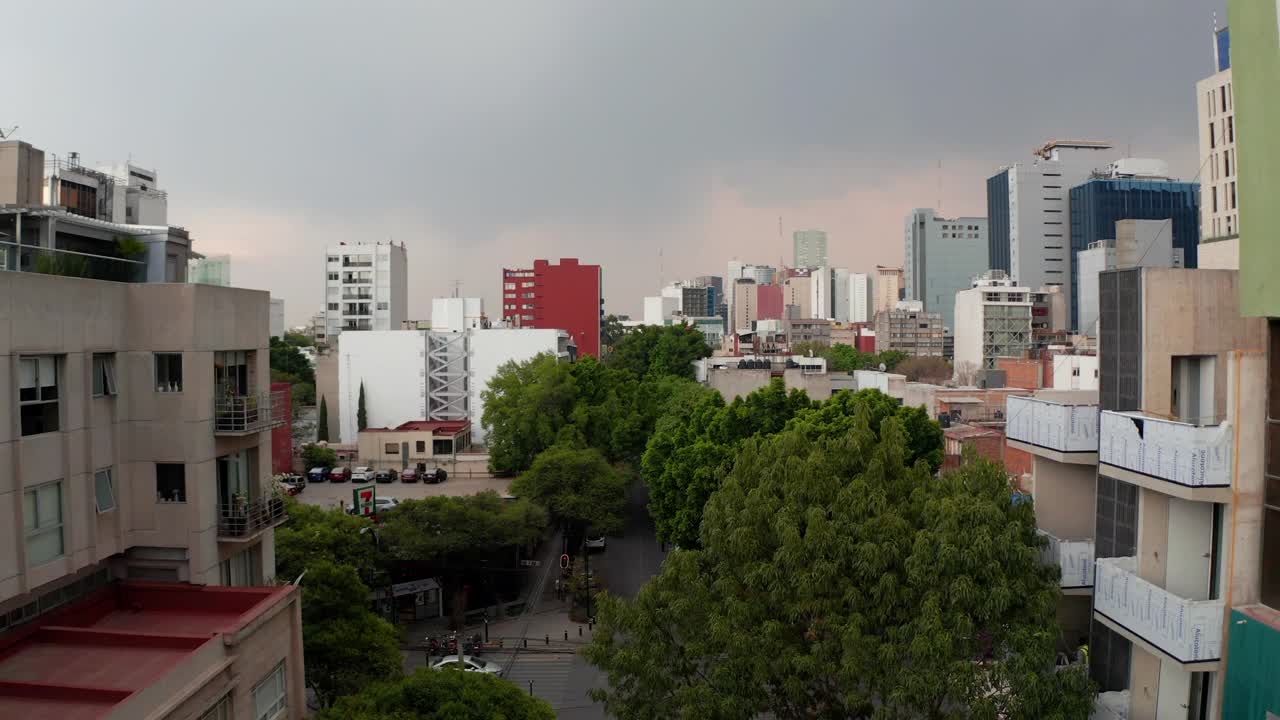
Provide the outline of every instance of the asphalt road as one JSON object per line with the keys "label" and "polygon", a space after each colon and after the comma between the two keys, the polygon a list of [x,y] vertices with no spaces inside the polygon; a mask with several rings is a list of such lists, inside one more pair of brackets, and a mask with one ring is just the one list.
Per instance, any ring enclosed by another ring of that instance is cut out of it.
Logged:
{"label": "asphalt road", "polygon": [[[645,582],[659,571],[666,554],[657,541],[654,525],[647,509],[647,488],[638,483],[630,492],[623,537],[608,538],[606,551],[592,556],[592,570],[598,572],[609,593],[633,599]],[[591,688],[607,686],[605,674],[576,655],[568,659],[569,664],[565,677],[564,702],[556,708],[558,717],[570,720],[603,720],[606,716],[601,706],[592,703],[587,694]]]}

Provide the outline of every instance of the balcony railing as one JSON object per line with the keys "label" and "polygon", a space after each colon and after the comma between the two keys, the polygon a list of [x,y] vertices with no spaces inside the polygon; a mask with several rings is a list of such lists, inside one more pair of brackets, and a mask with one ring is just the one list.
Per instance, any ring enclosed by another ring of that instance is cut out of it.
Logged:
{"label": "balcony railing", "polygon": [[1233,432],[1230,425],[1200,426],[1137,413],[1105,411],[1100,416],[1099,445],[1099,463],[1116,467],[1187,488],[1227,488],[1231,485]]}
{"label": "balcony railing", "polygon": [[1007,437],[1012,440],[1064,453],[1098,453],[1098,433],[1099,411],[1096,405],[1076,405],[1053,402],[1032,397],[1012,396],[1007,399]]}
{"label": "balcony railing", "polygon": [[367,261],[361,261],[344,259],[342,263],[342,267],[372,267],[373,263],[371,260]]}
{"label": "balcony railing", "polygon": [[287,422],[288,402],[288,390],[276,390],[247,395],[230,395],[218,398],[215,402],[215,433],[226,435],[245,435],[273,428]]}
{"label": "balcony railing", "polygon": [[1192,600],[1178,596],[1138,576],[1136,557],[1098,558],[1095,573],[1094,610],[1105,620],[1134,636],[1168,656],[1182,663],[1217,662],[1221,656],[1224,600]]}
{"label": "balcony railing", "polygon": [[365,293],[343,292],[342,297],[343,300],[358,300],[373,301],[373,295],[371,292]]}
{"label": "balcony railing", "polygon": [[1094,586],[1094,542],[1090,540],[1069,541],[1060,539],[1049,533],[1042,531],[1036,531],[1048,540],[1048,546],[1041,551],[1041,560],[1048,565],[1057,565],[1061,568],[1060,587],[1065,589],[1088,588]]}
{"label": "balcony railing", "polygon": [[0,242],[0,270],[26,272],[120,282],[141,283],[147,280],[147,263],[143,261],[25,245],[8,242]]}
{"label": "balcony railing", "polygon": [[270,498],[265,500],[245,501],[237,501],[219,504],[218,536],[222,538],[242,540],[250,539],[260,531],[278,524],[287,519],[284,500],[277,498]]}

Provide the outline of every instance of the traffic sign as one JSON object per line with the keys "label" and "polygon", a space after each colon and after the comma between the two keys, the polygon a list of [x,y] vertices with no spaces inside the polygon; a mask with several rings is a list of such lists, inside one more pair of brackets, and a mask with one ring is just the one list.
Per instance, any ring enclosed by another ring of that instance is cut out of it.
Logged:
{"label": "traffic sign", "polygon": [[520,561],[520,565],[524,567],[540,567],[540,560],[533,560],[525,559]]}
{"label": "traffic sign", "polygon": [[560,561],[560,565],[561,569],[567,569],[569,566],[569,561],[570,559],[568,554],[562,554]]}
{"label": "traffic sign", "polygon": [[376,485],[358,487],[353,489],[353,506],[356,515],[367,517],[373,517],[376,512]]}

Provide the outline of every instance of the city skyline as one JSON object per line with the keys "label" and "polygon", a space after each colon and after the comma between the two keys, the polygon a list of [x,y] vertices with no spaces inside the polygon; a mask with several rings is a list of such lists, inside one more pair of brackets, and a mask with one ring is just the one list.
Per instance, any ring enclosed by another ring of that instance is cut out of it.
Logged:
{"label": "city skyline", "polygon": [[[725,6],[683,7],[680,27],[669,29],[670,5],[593,9],[576,3],[508,8],[497,25],[483,8],[439,6],[357,16],[316,4],[305,14],[233,4],[188,12],[131,5],[109,10],[88,7],[69,24],[61,7],[35,6],[28,23],[62,28],[63,50],[43,63],[40,76],[14,76],[10,114],[0,125],[20,125],[17,137],[60,156],[79,150],[87,163],[132,161],[163,173],[173,212],[191,230],[199,251],[236,257],[237,283],[283,297],[293,326],[320,309],[322,248],[345,239],[407,243],[411,315],[428,313],[430,297],[460,291],[498,307],[497,269],[533,258],[577,257],[603,266],[607,312],[639,315],[641,298],[660,282],[660,247],[667,277],[717,272],[730,257],[771,264],[791,254],[791,231],[814,226],[830,233],[830,264],[870,273],[876,264],[901,265],[900,220],[913,207],[936,206],[945,215],[985,215],[984,181],[999,165],[1029,160],[1031,148],[1053,137],[1100,137],[1133,155],[1166,158],[1175,176],[1191,179],[1198,164],[1193,79],[1210,75],[1209,32],[1215,5],[1150,1],[1118,7],[1098,1],[1066,17],[1046,6],[938,8],[925,3],[787,8],[762,3],[735,6],[733,26],[709,56],[703,39],[727,19]],[[139,90],[168,98],[144,117],[121,110],[92,125],[81,121],[83,106],[118,106],[115,90],[73,82],[105,36],[147,37],[119,47],[121,67],[148,68]],[[41,41],[25,35],[0,51],[14,68],[39,51]],[[480,55],[459,51],[482,28],[494,51]],[[699,113],[662,113],[658,123],[646,109],[694,104]],[[942,112],[962,86],[968,114]],[[1074,53],[1082,35],[1108,54]],[[913,46],[946,50],[909,54],[898,51],[909,32]],[[1141,83],[1114,69],[1128,64],[1143,68]],[[795,113],[792,106],[821,102],[821,114]],[[301,257],[314,262],[314,272],[292,272]],[[197,39],[179,31],[195,22],[205,30]],[[1058,61],[1068,53],[1076,56],[1064,77]],[[75,93],[48,94],[57,85],[78,87]],[[1012,88],[1028,102],[1010,105]],[[1013,53],[1021,63],[995,63]]]}

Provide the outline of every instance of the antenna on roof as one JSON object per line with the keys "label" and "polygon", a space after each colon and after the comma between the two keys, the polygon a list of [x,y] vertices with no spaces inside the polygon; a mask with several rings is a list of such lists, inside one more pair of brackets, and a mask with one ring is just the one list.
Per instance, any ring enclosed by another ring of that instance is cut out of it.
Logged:
{"label": "antenna on roof", "polygon": [[4,140],[9,138],[17,131],[19,127],[18,125],[14,125],[6,130],[1,128],[0,129],[0,140]]}

